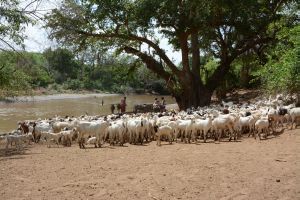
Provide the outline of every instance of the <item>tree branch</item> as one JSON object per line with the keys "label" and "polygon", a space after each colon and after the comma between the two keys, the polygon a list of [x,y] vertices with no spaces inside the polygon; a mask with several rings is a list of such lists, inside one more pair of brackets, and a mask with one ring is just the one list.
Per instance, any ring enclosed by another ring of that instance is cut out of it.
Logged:
{"label": "tree branch", "polygon": [[[261,38],[258,37],[257,39],[254,39],[248,42],[246,42],[242,45],[239,45],[242,47],[237,47],[237,48],[229,57],[228,52],[224,52],[224,54],[221,54],[221,62],[220,64],[213,74],[209,79],[207,82],[208,87],[214,90],[224,78],[224,75],[229,71],[232,61],[237,58],[237,57],[250,49],[255,47],[255,45],[265,43],[271,40],[272,39],[271,37]],[[221,50],[222,52],[225,50]]]}
{"label": "tree branch", "polygon": [[122,49],[127,53],[129,53],[138,56],[146,65],[148,69],[149,69],[164,79],[167,83],[167,87],[171,89],[173,89],[174,85],[174,80],[173,75],[164,70],[163,66],[157,61],[152,57],[144,53],[143,53],[136,49],[128,46],[126,46]]}
{"label": "tree branch", "polygon": [[0,69],[1,72],[5,67],[5,65],[3,64]]}
{"label": "tree branch", "polygon": [[[30,7],[32,4],[37,3],[38,6],[40,3],[39,1],[42,1],[40,0],[34,0],[30,2],[22,9],[22,11],[26,11],[28,7]],[[37,8],[36,6],[35,11]]]}
{"label": "tree branch", "polygon": [[179,75],[180,71],[176,66],[169,58],[159,46],[153,42],[146,38],[130,34],[128,35],[117,33],[100,33],[102,34],[94,33],[90,33],[83,31],[75,31],[78,33],[83,35],[88,36],[99,38],[117,38],[134,41],[142,42],[147,44],[155,50],[158,56],[162,57],[161,58],[171,70],[174,74]]}
{"label": "tree branch", "polygon": [[250,49],[255,47],[255,45],[260,44],[266,43],[272,40],[273,39],[275,38],[271,37],[267,37],[261,38],[258,36],[254,39],[253,39],[246,41],[243,43],[239,45],[237,45],[237,47],[235,51],[233,52],[232,56],[235,57],[236,57],[242,54]]}
{"label": "tree branch", "polygon": [[4,43],[15,52],[19,55],[22,56],[23,56],[22,53],[21,53],[18,51],[10,44],[6,41],[4,39],[0,38],[0,42],[1,41]]}
{"label": "tree branch", "polygon": [[[218,37],[221,44],[220,45],[225,47],[226,45],[225,41],[222,36],[222,34],[219,28],[219,27],[216,29],[217,33],[217,39]],[[225,32],[224,34],[226,34]]]}

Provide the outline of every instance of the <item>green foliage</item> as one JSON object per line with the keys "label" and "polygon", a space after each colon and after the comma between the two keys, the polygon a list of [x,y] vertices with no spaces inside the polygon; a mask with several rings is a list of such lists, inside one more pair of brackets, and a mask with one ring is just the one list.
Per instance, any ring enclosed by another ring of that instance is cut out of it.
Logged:
{"label": "green foliage", "polygon": [[267,63],[259,70],[255,74],[262,82],[266,89],[272,92],[300,92],[300,25],[290,29],[286,28],[282,29],[280,33],[277,37],[279,41],[276,46],[268,51],[267,56]]}
{"label": "green foliage", "polygon": [[45,65],[46,63],[44,58],[42,54],[37,53],[19,52],[0,52],[0,65],[5,66],[10,66],[14,69],[19,71],[26,75],[28,78],[26,79],[31,86],[34,87],[44,87],[53,82],[51,76],[48,74],[47,69]]}
{"label": "green foliage", "polygon": [[42,54],[38,53],[33,53],[23,52],[21,56],[17,56],[16,66],[19,70],[20,69],[30,77],[30,83],[34,89],[34,87],[45,87],[49,84],[53,82],[53,80],[49,73],[47,68],[46,67],[46,61]]}
{"label": "green foliage", "polygon": [[201,76],[202,74],[201,78],[204,83],[206,83],[209,77],[211,77],[216,69],[218,68],[218,61],[212,57],[208,58],[203,57],[203,59],[204,61]]}
{"label": "green foliage", "polygon": [[[26,37],[25,32],[25,27],[29,25],[35,23],[34,17],[37,17],[36,12],[36,8],[32,10],[32,4],[39,2],[33,0],[31,1],[9,0],[0,0],[0,67],[0,90],[1,96],[13,96],[30,92],[31,85],[46,85],[50,80],[48,75],[44,73],[44,71],[39,69],[39,67],[34,64],[32,65],[35,69],[28,73],[25,68],[29,66],[22,67],[22,62],[20,62],[23,56],[29,56],[27,55],[23,55],[19,52],[20,53],[15,52],[13,53],[7,50],[14,50],[18,47],[24,47],[23,42]],[[33,71],[40,74],[29,74]],[[33,77],[40,77],[40,79],[36,79]],[[25,57],[24,60],[28,60]],[[18,63],[14,62],[18,60]]]}
{"label": "green foliage", "polygon": [[20,95],[28,94],[29,88],[30,90],[29,77],[21,70],[16,69],[15,67],[10,65],[5,65],[7,66],[2,65],[0,69],[0,97],[5,97],[9,96],[12,97]]}
{"label": "green foliage", "polygon": [[77,62],[74,57],[74,54],[70,51],[66,49],[59,48],[54,50],[50,49],[45,50],[43,54],[46,59],[48,63],[49,71],[54,74],[55,81],[58,83],[62,83],[63,82],[68,78],[74,79],[77,78],[77,74],[80,67],[80,66]]}
{"label": "green foliage", "polygon": [[[107,63],[103,63],[102,65],[94,66],[93,68],[86,66],[86,73],[83,80],[83,87],[86,89],[91,89],[91,88],[100,90],[109,91],[117,93],[122,93],[139,90],[145,92],[146,90],[161,93],[165,93],[166,89],[162,80],[161,79],[155,80],[157,79],[155,75],[142,65],[142,63],[135,63],[133,59],[129,59],[128,57],[122,57],[120,58],[115,58],[112,60],[107,60]],[[113,57],[111,54],[111,58]]]}
{"label": "green foliage", "polygon": [[162,80],[152,80],[157,78],[140,63],[136,63],[128,57],[120,57],[118,58],[111,54],[102,54],[103,60],[98,64],[90,62],[84,60],[78,61],[77,56],[70,51],[65,49],[60,48],[54,50],[48,49],[43,54],[39,53],[19,52],[0,52],[0,80],[0,86],[2,95],[8,95],[13,96],[19,94],[23,94],[27,90],[39,87],[47,88],[61,92],[64,90],[97,90],[113,92],[117,93],[132,92],[139,90],[144,92],[147,90],[158,92],[165,92],[165,87]]}
{"label": "green foliage", "polygon": [[[27,1],[28,4],[26,5],[22,2],[19,0],[0,0],[0,48],[1,50],[10,49],[14,49],[14,46],[17,45],[19,46],[23,44],[23,41],[26,36],[24,35],[25,25],[31,24],[35,23],[31,16],[36,12],[26,9],[30,6],[26,6],[32,2]],[[20,6],[24,6],[23,8]],[[23,3],[22,5],[20,4]]]}
{"label": "green foliage", "polygon": [[82,84],[80,80],[76,79],[69,79],[65,82],[64,83],[64,87],[65,89],[78,90],[82,89]]}

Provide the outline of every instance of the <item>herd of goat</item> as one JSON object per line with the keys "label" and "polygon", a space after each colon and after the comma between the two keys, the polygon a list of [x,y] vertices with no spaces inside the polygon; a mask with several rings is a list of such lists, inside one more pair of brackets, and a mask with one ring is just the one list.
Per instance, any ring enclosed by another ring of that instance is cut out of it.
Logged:
{"label": "herd of goat", "polygon": [[[46,142],[49,148],[54,143],[58,145],[71,146],[73,142],[78,142],[80,148],[85,148],[85,145],[92,144],[96,147],[100,147],[106,142],[112,145],[123,145],[124,143],[139,144],[156,140],[159,147],[162,140],[171,143],[179,140],[186,143],[210,140],[220,141],[224,138],[236,140],[246,134],[253,137],[266,138],[271,134],[275,135],[284,131],[285,126],[291,129],[299,123],[300,117],[300,107],[295,107],[295,104],[283,105],[283,103],[275,99],[274,101],[262,101],[251,104],[236,105],[230,102],[228,103],[223,102],[222,106],[216,105],[194,109],[194,108],[178,112],[172,111],[160,113],[118,114],[114,114],[100,117],[100,116],[61,117],[57,116],[50,119],[40,120],[27,120],[22,122],[18,122],[18,129],[6,134],[0,135],[0,140],[6,140],[6,151],[10,145],[14,145],[18,151],[22,149],[24,143],[36,142]],[[275,130],[281,126],[281,131],[277,132]]]}

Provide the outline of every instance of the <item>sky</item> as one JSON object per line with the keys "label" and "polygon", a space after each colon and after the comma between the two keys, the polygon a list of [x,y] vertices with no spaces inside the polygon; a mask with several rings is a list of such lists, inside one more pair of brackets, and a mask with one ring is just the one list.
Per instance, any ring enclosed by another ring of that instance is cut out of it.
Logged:
{"label": "sky", "polygon": [[[48,38],[49,32],[50,31],[43,28],[44,24],[42,21],[38,21],[34,26],[30,25],[26,27],[25,34],[27,37],[24,42],[26,51],[35,52],[42,52],[46,49],[50,47],[55,48],[59,45],[49,39]],[[59,7],[61,0],[39,0],[40,4],[38,5],[38,9],[41,16],[44,15],[52,9],[57,8]],[[181,56],[180,52],[173,51],[168,44],[168,41],[165,39],[161,39],[160,45],[166,52],[167,56],[177,64],[181,61]],[[28,3],[31,0],[25,0],[24,4]],[[145,46],[145,50],[147,49]],[[35,6],[37,5],[32,5]]]}
{"label": "sky", "polygon": [[[48,40],[49,31],[47,31],[44,27],[43,29],[44,23],[42,20],[38,20],[36,24],[34,25],[28,25],[25,30],[25,34],[27,38],[24,41],[25,49],[26,51],[35,52],[41,52],[46,49],[50,47],[55,47],[57,44],[49,39]],[[60,4],[60,0],[38,0],[39,4],[34,4],[28,9],[33,9],[36,5],[39,12],[39,16],[43,16],[48,12],[52,10],[50,9],[58,8]],[[22,4],[27,5],[31,0],[25,0]]]}

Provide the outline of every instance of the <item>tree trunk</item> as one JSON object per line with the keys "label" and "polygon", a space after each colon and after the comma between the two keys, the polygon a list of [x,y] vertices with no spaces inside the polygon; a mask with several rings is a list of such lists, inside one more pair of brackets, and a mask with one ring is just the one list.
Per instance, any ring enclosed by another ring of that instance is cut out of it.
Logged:
{"label": "tree trunk", "polygon": [[240,78],[241,86],[247,88],[249,87],[250,76],[249,71],[249,66],[246,66],[243,62],[243,65],[240,72]]}
{"label": "tree trunk", "polygon": [[[194,107],[194,108],[206,106],[210,104],[213,92],[218,85],[219,79],[222,80],[223,70],[219,70],[218,74],[214,76],[215,80],[211,80],[209,84],[204,85],[201,80],[200,75],[197,70],[190,71],[188,63],[186,62],[184,63],[188,66],[184,66],[185,70],[177,71],[173,74],[165,71],[161,63],[154,59],[150,56],[131,47],[124,47],[124,50],[128,53],[133,54],[137,56],[146,64],[147,68],[154,72],[166,81],[168,88],[175,98],[180,110],[184,110],[188,108]],[[194,60],[195,68],[198,61]],[[199,54],[196,51],[195,54]],[[183,55],[187,55],[184,52]],[[173,76],[177,78],[177,81]]]}
{"label": "tree trunk", "polygon": [[[209,91],[195,92],[195,90],[190,90],[186,91],[183,91],[184,95],[176,96],[175,97],[175,98],[180,110],[185,110],[192,107],[196,108],[200,106],[201,107],[209,105],[211,101],[212,92]],[[199,95],[201,95],[200,99],[199,96]]]}
{"label": "tree trunk", "polygon": [[185,110],[192,107],[196,108],[200,106],[201,107],[209,105],[211,103],[211,99],[213,92],[211,90],[204,86],[195,86],[193,87],[189,85],[185,85],[187,86],[182,89],[182,93],[179,95],[174,95],[175,98],[180,110]]}

